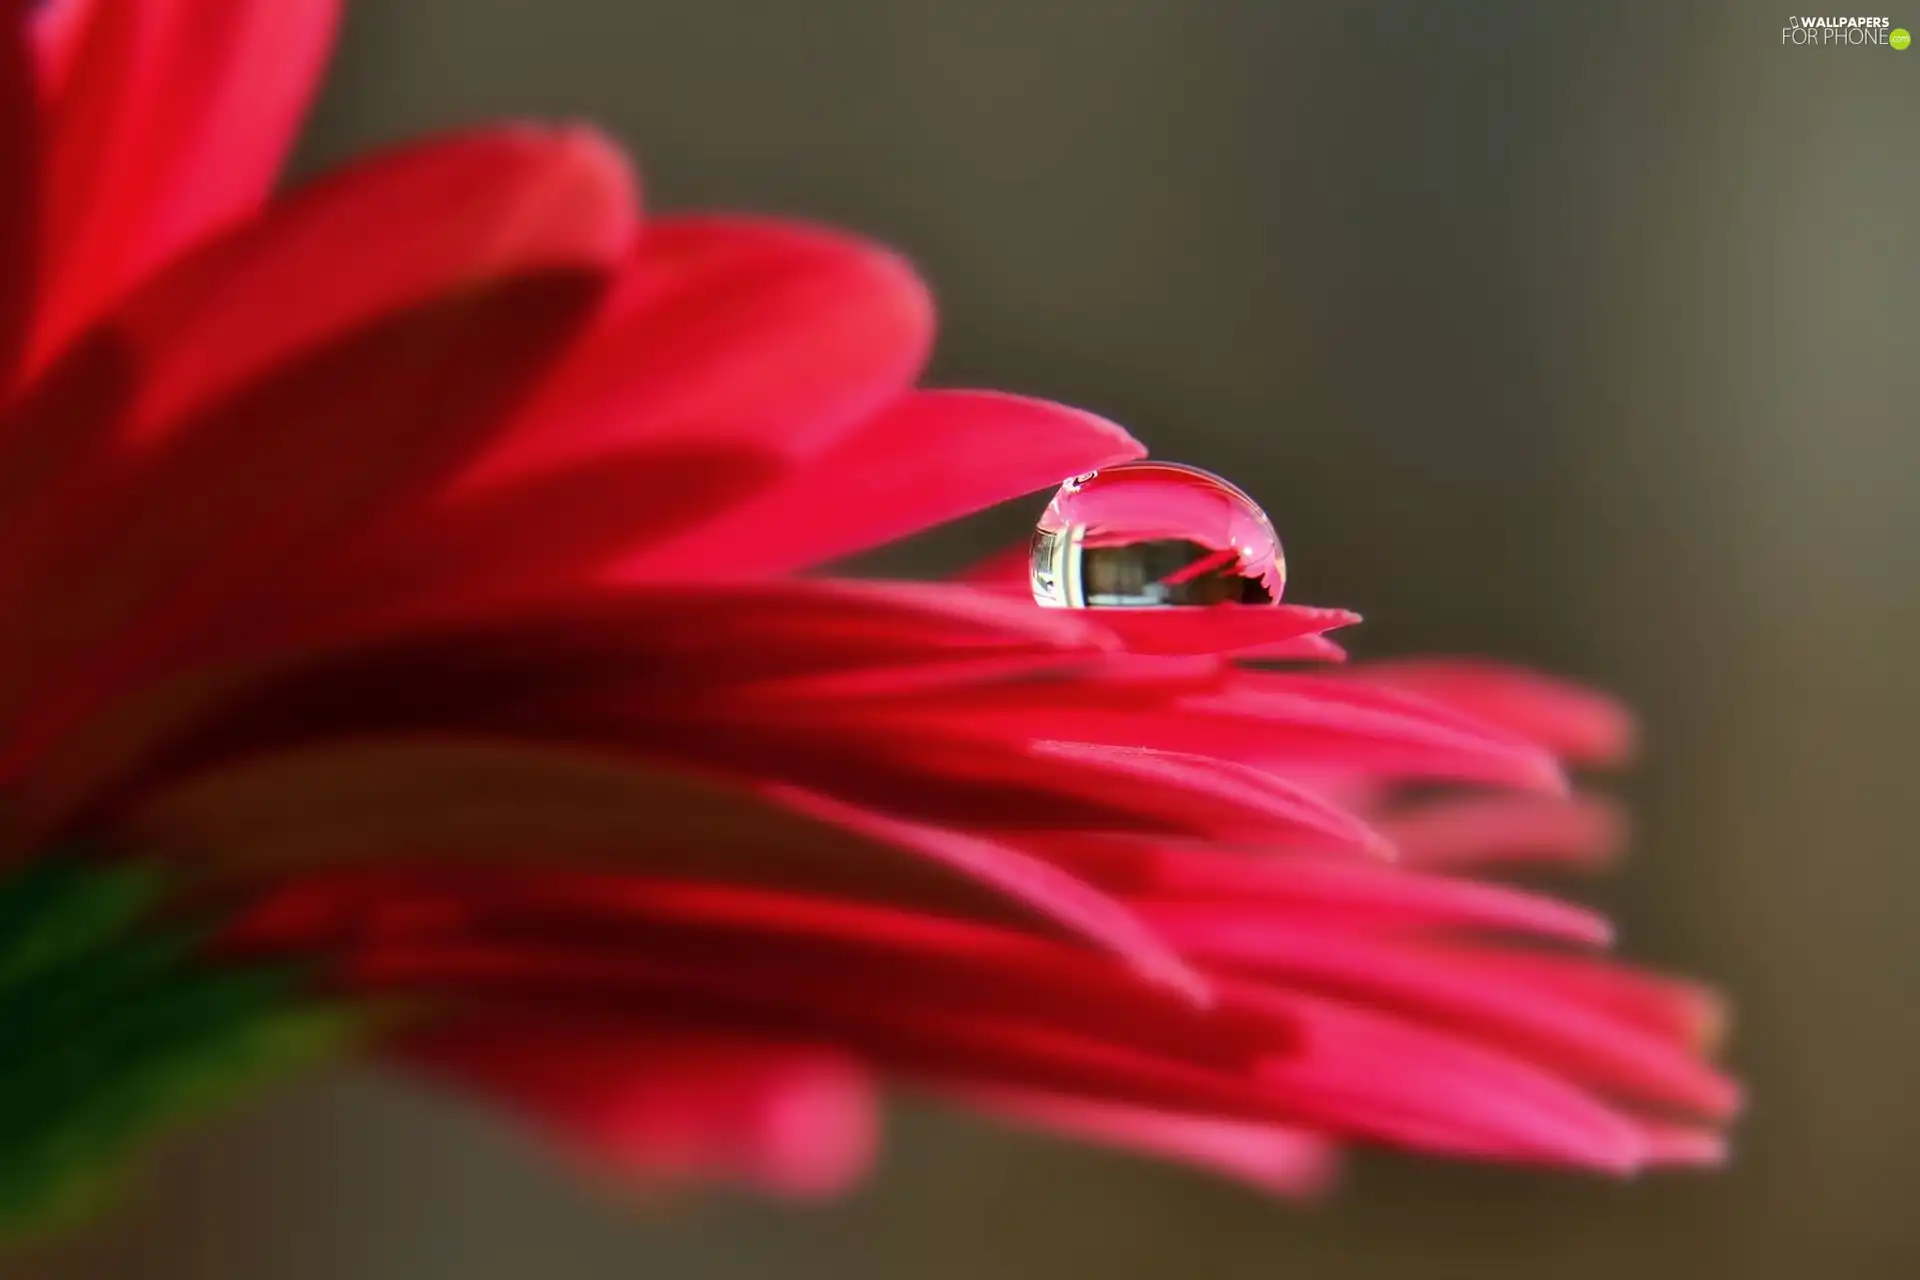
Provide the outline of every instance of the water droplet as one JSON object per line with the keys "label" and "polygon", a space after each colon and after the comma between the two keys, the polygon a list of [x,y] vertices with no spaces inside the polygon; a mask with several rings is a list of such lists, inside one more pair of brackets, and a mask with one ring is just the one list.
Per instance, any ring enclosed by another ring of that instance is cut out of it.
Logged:
{"label": "water droplet", "polygon": [[1032,544],[1031,581],[1036,602],[1049,607],[1135,607],[1278,603],[1285,583],[1285,564],[1279,540],[1263,510],[1240,489],[1212,473],[1179,464],[1143,460],[1080,475],[1064,483],[1041,516]]}

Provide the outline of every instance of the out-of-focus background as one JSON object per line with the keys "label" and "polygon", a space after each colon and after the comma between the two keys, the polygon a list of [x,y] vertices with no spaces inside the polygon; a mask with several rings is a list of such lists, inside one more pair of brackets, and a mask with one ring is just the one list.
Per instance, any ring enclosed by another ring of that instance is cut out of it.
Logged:
{"label": "out-of-focus background", "polygon": [[[742,207],[823,217],[891,241],[921,263],[944,307],[938,380],[1030,391],[1089,406],[1132,426],[1160,454],[1221,470],[1262,499],[1288,544],[1292,597],[1364,610],[1361,651],[1476,650],[1559,668],[1622,692],[1646,717],[1634,858],[1595,894],[1618,915],[1631,954],[1722,982],[1739,1004],[1734,1056],[1756,1099],[1729,1173],[1626,1184],[1363,1158],[1332,1205],[1303,1211],[1190,1175],[916,1112],[899,1118],[879,1178],[847,1203],[808,1212],[750,1202],[613,1204],[454,1107],[369,1078],[326,1081],[176,1151],[103,1234],[34,1268],[43,1277],[499,1280],[509,1277],[1357,1277],[1899,1277],[1920,1274],[1920,1081],[1920,795],[1914,784],[1920,714],[1920,50],[1782,48],[1785,11],[1754,4],[1611,5],[1251,0],[413,0],[357,5],[305,156],[309,167],[424,129],[510,113],[592,117],[641,156],[655,208]],[[1026,510],[972,530],[984,547],[1023,527]]]}

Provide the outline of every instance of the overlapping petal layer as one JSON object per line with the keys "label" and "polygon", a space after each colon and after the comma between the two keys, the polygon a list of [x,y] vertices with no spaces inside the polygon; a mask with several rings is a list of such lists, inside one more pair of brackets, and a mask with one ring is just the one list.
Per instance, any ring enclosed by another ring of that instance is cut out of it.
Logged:
{"label": "overlapping petal layer", "polygon": [[380,1044],[396,1060],[504,1102],[582,1154],[626,1174],[737,1178],[800,1194],[840,1188],[871,1153],[873,1091],[888,1080],[1054,1130],[1185,1160],[1290,1193],[1322,1183],[1341,1140],[1614,1171],[1712,1160],[1738,1092],[1700,1056],[1719,1019],[1709,996],[1605,961],[1605,920],[1547,897],[1453,877],[1476,864],[1593,862],[1618,843],[1613,811],[1568,789],[1567,768],[1619,759],[1631,731],[1605,699],[1485,663],[1255,669],[1247,663],[1337,662],[1349,612],[1293,606],[1049,612],[1031,604],[1017,556],[948,584],[854,582],[821,574],[838,559],[1143,452],[1121,428],[1078,410],[997,393],[916,389],[932,333],[926,290],[896,256],[828,230],[753,219],[640,219],[619,154],[589,131],[510,126],[410,146],[261,205],[330,25],[322,0],[66,0],[7,22],[0,64],[0,372],[21,368],[0,418],[0,856],[15,866],[82,843],[165,861],[183,908],[224,921],[209,964],[308,964],[313,994],[407,1011]]}

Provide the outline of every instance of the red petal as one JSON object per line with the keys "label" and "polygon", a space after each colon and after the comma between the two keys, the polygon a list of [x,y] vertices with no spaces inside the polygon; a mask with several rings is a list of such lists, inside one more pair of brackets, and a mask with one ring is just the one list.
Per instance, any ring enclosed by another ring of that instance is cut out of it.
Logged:
{"label": "red petal", "polygon": [[1215,1016],[1175,992],[1150,987],[1112,960],[1055,939],[859,901],[712,883],[661,881],[632,874],[592,873],[547,866],[533,869],[470,867],[457,879],[425,870],[391,867],[307,877],[276,888],[247,912],[225,943],[244,955],[289,951],[312,956],[342,955],[369,947],[455,943],[562,945],[573,952],[541,950],[548,960],[586,952],[602,957],[616,987],[629,962],[669,962],[692,972],[719,967],[742,974],[756,972],[830,1000],[838,990],[869,1004],[916,1003],[1035,1019],[1121,1044],[1179,1052],[1199,1061],[1238,1065],[1276,1051],[1285,1037],[1270,1021]]}
{"label": "red petal", "polygon": [[[1147,1048],[1163,1032],[1111,1019],[1122,1000],[1102,996],[1074,1007],[1075,986],[1055,986],[1047,979],[974,986],[963,967],[915,993],[928,976],[923,965],[896,970],[870,958],[855,972],[842,960],[823,966],[790,947],[778,954],[757,943],[648,954],[648,937],[639,934],[633,946],[616,949],[545,943],[371,942],[350,954],[335,975],[348,990],[390,995],[412,991],[490,1011],[565,1007],[603,1018],[680,1016],[757,1029],[759,1034],[829,1040],[870,1058],[880,1067],[919,1078],[1069,1092],[1126,1103],[1281,1120],[1291,1118],[1283,1101],[1266,1096],[1245,1073],[1245,1060],[1216,1063],[1218,1037],[1195,1013],[1195,1036]],[[1277,1052],[1287,1045],[1288,1024],[1265,1012],[1241,1021],[1240,1035],[1259,1022]],[[1138,997],[1151,995],[1111,967]]]}
{"label": "red petal", "polygon": [[594,463],[627,451],[728,447],[771,458],[805,459],[876,412],[911,385],[931,345],[934,310],[923,285],[896,255],[842,235],[798,224],[740,219],[684,218],[649,222],[596,329],[579,344],[472,478],[478,485],[560,464]]}
{"label": "red petal", "polygon": [[783,1195],[814,1198],[843,1192],[865,1172],[877,1147],[879,1123],[874,1081],[867,1070],[838,1050],[681,1028],[610,1025],[548,1016],[464,1021],[407,1035],[392,1050],[403,1060],[440,1078],[488,1095],[534,1123],[607,1174],[663,1180],[740,1181]]}
{"label": "red petal", "polygon": [[1045,402],[994,393],[946,391],[913,393],[859,427],[816,460],[798,468],[757,497],[720,514],[708,524],[636,554],[621,570],[629,578],[743,577],[768,576],[813,566],[882,544],[1059,482],[1060,477],[1141,456],[1143,449],[1117,426],[1084,412]]}
{"label": "red petal", "polygon": [[1347,651],[1338,643],[1320,635],[1310,635],[1248,650],[1237,656],[1243,660],[1252,661],[1345,663],[1348,659]]}
{"label": "red petal", "polygon": [[[256,210],[270,189],[320,74],[336,20],[337,0],[149,0],[91,6],[75,18],[77,28],[57,36],[55,59],[71,58],[51,108],[49,179],[43,206],[49,290],[35,338],[36,360],[46,360],[69,338],[175,253]],[[73,40],[69,56],[58,42]]]}
{"label": "red petal", "polygon": [[43,100],[56,103],[63,94],[79,50],[81,38],[93,20],[93,11],[110,0],[36,0],[30,4],[32,37],[36,78]]}
{"label": "red petal", "polygon": [[1032,593],[1031,574],[1032,547],[1030,539],[981,559],[956,576],[957,580],[982,590],[1031,598]]}
{"label": "red petal", "polygon": [[585,585],[628,550],[703,520],[715,509],[746,497],[772,474],[768,459],[733,448],[687,446],[622,456],[531,475],[480,490],[451,495],[417,510],[401,512],[309,566],[302,592],[272,617],[273,631],[290,641],[370,627],[396,616],[482,607],[503,597],[549,595],[571,583]]}
{"label": "red petal", "polygon": [[624,865],[646,873],[824,892],[992,919],[1015,919],[1110,950],[1150,978],[1196,1000],[1204,999],[1205,983],[1119,902],[1061,869],[1011,847],[960,833],[894,819],[789,787],[718,782],[642,762],[483,740],[382,738],[268,756],[181,783],[127,809],[119,821],[153,848],[190,849],[210,882],[240,883],[377,859],[491,864],[533,847],[564,866]]}
{"label": "red petal", "polygon": [[[939,987],[931,1000],[891,991],[892,968],[867,964],[877,989],[843,966],[823,971],[790,952],[784,960],[747,941],[647,955],[652,936],[641,933],[630,949],[523,942],[487,945],[373,941],[353,954],[340,974],[350,989],[458,996],[483,1009],[566,1006],[613,1019],[634,1008],[757,1028],[758,1034],[829,1039],[894,1072],[946,1088],[958,1080],[991,1088],[1010,1087],[1231,1119],[1313,1125],[1335,1133],[1368,1135],[1460,1154],[1493,1154],[1625,1170],[1636,1165],[1644,1148],[1633,1125],[1584,1093],[1530,1067],[1449,1036],[1334,1005],[1240,985],[1232,1014],[1271,1026],[1276,1053],[1252,1074],[1190,1057],[1186,1044],[1147,1048],[1076,1029],[1077,1016],[1055,1014],[1062,991],[1052,992],[1047,1013],[1032,1017],[1021,989],[989,989],[984,1006],[954,1005]],[[1295,1016],[1310,1020],[1312,1039],[1296,1048],[1289,1033]]]}
{"label": "red petal", "polygon": [[[165,782],[168,772],[322,735],[490,728],[526,739],[612,740],[633,749],[677,750],[691,717],[707,718],[729,684],[967,654],[1092,651],[1105,638],[1070,614],[1016,605],[954,587],[921,584],[783,581],[753,585],[705,584],[564,591],[546,600],[515,595],[406,612],[325,619],[338,629],[326,632],[306,613],[275,617],[262,590],[248,614],[229,617],[219,631],[202,634],[145,697],[120,697],[112,719],[80,717],[84,701],[44,731],[50,744],[34,755],[33,819],[23,811],[18,836],[49,835],[102,790]],[[68,720],[75,729],[63,742],[54,733]],[[112,689],[95,685],[93,702]]]}
{"label": "red petal", "polygon": [[430,493],[467,458],[592,302],[595,280],[581,274],[524,280],[400,315],[253,385],[135,463],[91,477],[92,499],[111,519],[79,513],[11,566],[19,577],[0,581],[0,607],[24,620],[0,634],[0,716],[15,733],[14,753],[30,757],[55,732],[208,633],[257,611],[291,567],[371,519]]}
{"label": "red petal", "polygon": [[[0,406],[5,404],[36,301],[38,269],[36,246],[39,224],[36,195],[39,154],[35,89],[25,24],[15,16],[0,17]],[[0,431],[0,445],[7,437]]]}
{"label": "red petal", "polygon": [[448,299],[513,276],[580,268],[610,269],[619,261],[633,233],[635,202],[632,176],[618,148],[590,130],[516,127],[436,139],[372,157],[302,190],[262,219],[180,264],[112,318],[113,333],[138,353],[143,370],[142,399],[124,430],[128,438],[151,442],[222,396],[307,353],[402,312]]}
{"label": "red petal", "polygon": [[[1358,624],[1360,617],[1345,610],[1223,606],[1207,609],[1101,609],[1092,612],[1134,651],[1145,653],[1221,653],[1246,661],[1289,661],[1344,662],[1347,655],[1341,647],[1314,630],[1295,629],[1325,622],[1323,630]],[[983,591],[1025,599],[1031,596],[1030,544],[1024,542],[980,560],[956,576],[956,580]],[[1128,622],[1131,615],[1141,615],[1142,621]]]}
{"label": "red petal", "polygon": [[[0,597],[6,596],[9,576],[30,558],[30,544],[69,523],[100,522],[102,477],[127,468],[119,454],[134,440],[151,447],[174,433],[184,421],[276,372],[400,314],[522,274],[603,264],[617,257],[630,231],[631,192],[623,160],[590,134],[515,130],[430,143],[376,160],[308,189],[266,218],[210,246],[170,271],[114,317],[110,333],[71,355],[49,380],[100,385],[118,370],[138,398],[100,397],[92,413],[46,413],[22,422],[0,440],[0,483],[21,498],[8,508],[10,556],[0,567]],[[340,447],[336,421],[326,447],[344,463],[353,453]],[[237,475],[246,459],[235,457],[224,468]],[[354,423],[379,438],[380,424]]]}
{"label": "red petal", "polygon": [[1252,658],[1270,655],[1275,646],[1360,622],[1359,615],[1343,610],[1287,605],[1224,605],[1208,608],[1119,608],[1088,611],[1098,624],[1114,632],[1128,650],[1145,654],[1211,654]]}

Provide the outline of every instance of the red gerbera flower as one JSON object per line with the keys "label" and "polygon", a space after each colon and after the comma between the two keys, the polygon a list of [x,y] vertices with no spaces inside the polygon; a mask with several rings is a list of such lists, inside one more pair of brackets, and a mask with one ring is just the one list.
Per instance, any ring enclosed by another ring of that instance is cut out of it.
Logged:
{"label": "red gerbera flower", "polygon": [[[1736,1089],[1700,1058],[1718,1018],[1709,994],[1594,957],[1608,928],[1585,910],[1452,874],[1501,861],[1591,862],[1614,843],[1611,810],[1567,792],[1562,766],[1613,762],[1627,745],[1623,715],[1597,697],[1489,665],[1300,666],[1341,656],[1324,634],[1353,615],[1276,604],[1285,569],[1258,508],[1202,477],[1157,505],[1108,501],[1140,447],[1116,426],[1072,409],[998,394],[914,389],[933,323],[923,287],[899,258],[829,230],[757,219],[640,218],[629,172],[612,146],[580,128],[503,127],[413,145],[276,198],[269,187],[323,58],[333,0],[53,0],[0,22],[0,973],[0,1211],[16,1223],[67,1203],[131,1137],[282,1064],[358,1048],[499,1099],[579,1153],[629,1173],[731,1177],[798,1193],[839,1187],[867,1158],[875,1089],[897,1083],[1048,1128],[1200,1163],[1285,1191],[1318,1184],[1341,1141],[1613,1171],[1717,1159]],[[795,576],[920,529],[1100,468],[1052,507],[1031,584],[1026,549],[956,585]]]}

